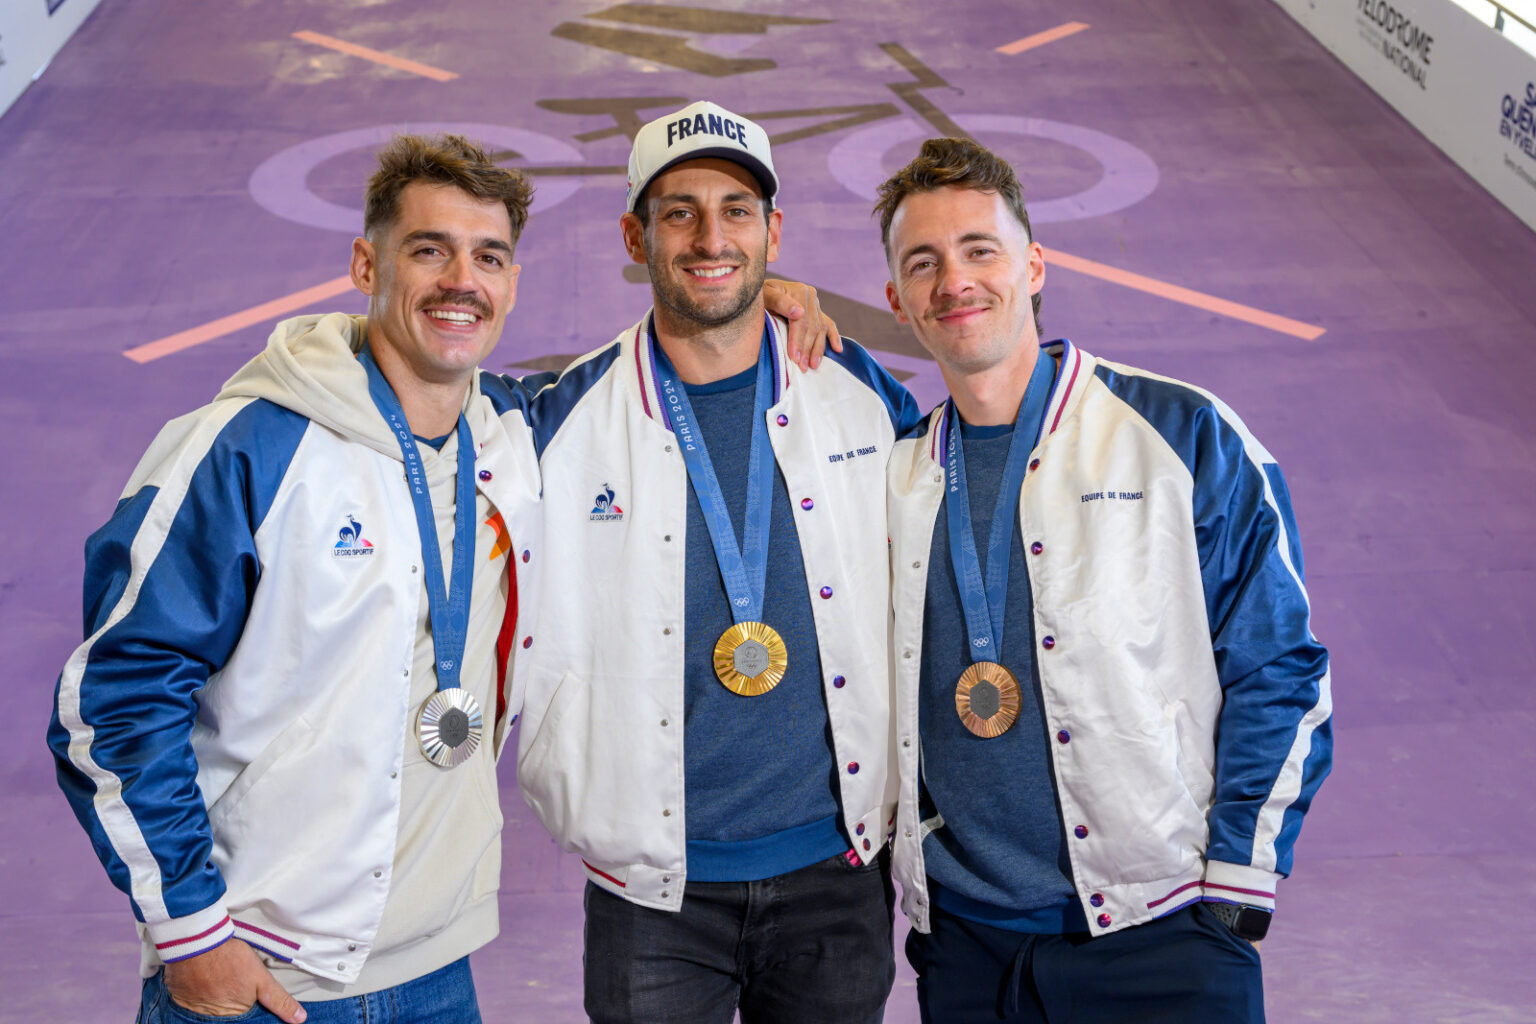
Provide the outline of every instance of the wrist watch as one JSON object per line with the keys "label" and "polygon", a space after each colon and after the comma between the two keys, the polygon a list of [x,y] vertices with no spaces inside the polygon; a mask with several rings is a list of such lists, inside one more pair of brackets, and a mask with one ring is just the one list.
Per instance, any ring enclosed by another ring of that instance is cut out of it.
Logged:
{"label": "wrist watch", "polygon": [[1258,907],[1215,901],[1207,901],[1204,905],[1236,935],[1251,942],[1260,941],[1266,936],[1272,916],[1272,912]]}

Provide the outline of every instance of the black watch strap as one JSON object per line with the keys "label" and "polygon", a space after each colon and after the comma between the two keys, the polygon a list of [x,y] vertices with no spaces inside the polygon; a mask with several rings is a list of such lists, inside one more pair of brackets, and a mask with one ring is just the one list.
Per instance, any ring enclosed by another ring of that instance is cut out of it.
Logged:
{"label": "black watch strap", "polygon": [[1204,905],[1233,932],[1240,937],[1253,942],[1265,939],[1273,913],[1257,907],[1208,900]]}

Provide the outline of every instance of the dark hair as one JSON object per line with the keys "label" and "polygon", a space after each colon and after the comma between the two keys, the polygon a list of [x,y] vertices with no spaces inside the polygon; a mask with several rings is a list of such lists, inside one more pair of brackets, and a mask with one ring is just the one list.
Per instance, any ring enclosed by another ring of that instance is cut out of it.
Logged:
{"label": "dark hair", "polygon": [[400,134],[378,153],[378,169],[369,180],[365,194],[364,233],[369,235],[392,224],[399,214],[400,196],[406,186],[414,183],[453,186],[480,200],[502,202],[510,218],[512,241],[515,245],[526,223],[534,189],[526,176],[517,170],[496,166],[480,146],[459,135],[445,134],[432,137]]}
{"label": "dark hair", "polygon": [[[888,260],[890,255],[890,228],[898,206],[907,196],[953,187],[1000,195],[1023,227],[1027,238],[1032,241],[1033,236],[1019,180],[1009,164],[973,140],[956,138],[932,138],[924,142],[917,157],[879,187],[879,200],[872,211],[880,216],[881,236]],[[1041,333],[1040,314],[1042,296],[1038,292],[1032,296],[1032,306],[1037,333]]]}

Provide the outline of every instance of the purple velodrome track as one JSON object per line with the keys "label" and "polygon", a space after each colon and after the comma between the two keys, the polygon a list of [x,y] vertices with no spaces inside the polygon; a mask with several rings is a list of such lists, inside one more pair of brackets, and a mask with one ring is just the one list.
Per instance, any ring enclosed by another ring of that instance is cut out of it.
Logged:
{"label": "purple velodrome track", "polygon": [[[204,401],[266,338],[261,323],[141,365],[124,351],[344,274],[351,220],[327,229],[272,213],[317,201],[356,206],[367,146],[326,157],[316,143],[252,187],[256,169],[299,144],[378,125],[465,122],[500,126],[494,144],[546,163],[603,167],[626,161],[625,137],[579,138],[614,121],[540,102],[602,97],[709,97],[742,113],[891,103],[880,119],[779,144],[786,225],[782,271],[828,290],[845,329],[893,357],[927,402],[935,397],[931,369],[879,310],[885,273],[860,183],[904,162],[923,133],[922,96],[1020,165],[1047,247],[1325,328],[1310,342],[1057,266],[1046,287],[1045,324],[1097,353],[1207,385],[1239,410],[1287,469],[1305,542],[1316,633],[1333,649],[1338,762],[1305,827],[1265,958],[1273,1021],[1536,1021],[1529,849],[1535,841],[1531,605],[1536,602],[1536,463],[1530,383],[1536,376],[1536,239],[1270,4],[1191,0],[759,5],[775,14],[831,20],[742,35],[736,22],[622,26],[593,4],[276,2],[209,7],[108,0],[0,124],[0,425],[7,437],[0,508],[0,645],[10,666],[0,697],[0,1020],[124,1021],[137,997],[136,944],[124,898],[110,887],[56,788],[42,737],[55,677],[78,638],[82,539],[108,515],[133,464],[163,421]],[[547,365],[606,341],[646,305],[646,290],[625,278],[616,227],[623,182],[613,173],[540,178],[547,200],[523,236],[521,299],[493,366]],[[580,877],[519,800],[511,757],[502,760],[506,833],[501,938],[474,958],[488,1021],[579,1021]],[[592,46],[591,33],[623,28],[687,41],[724,61],[717,75]],[[292,38],[307,29],[459,73],[444,83]],[[887,84],[914,80],[879,43],[896,42],[946,84],[900,95]],[[1072,20],[1090,28],[1009,57],[993,48]],[[904,965],[886,1019],[916,1021],[912,979]],[[362,309],[355,294],[307,307]],[[829,118],[774,121],[778,133]]]}

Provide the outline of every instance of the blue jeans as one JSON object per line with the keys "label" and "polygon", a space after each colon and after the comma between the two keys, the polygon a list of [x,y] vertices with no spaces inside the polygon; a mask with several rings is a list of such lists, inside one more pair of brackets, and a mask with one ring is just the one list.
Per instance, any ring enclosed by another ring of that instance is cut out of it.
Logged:
{"label": "blue jeans", "polygon": [[792,872],[760,881],[687,883],[681,911],[674,913],[636,906],[589,883],[585,894],[585,1009],[594,1024],[729,1024],[738,1006],[743,1024],[879,1024],[894,978],[892,923],[895,899],[886,855],[856,869],[839,855]]}
{"label": "blue jeans", "polygon": [[1264,1024],[1261,960],[1258,951],[1198,903],[1168,916],[1092,939],[1088,934],[1032,935],[992,928],[931,908],[931,934],[909,933],[905,952],[918,976],[918,999],[923,1024],[951,1024],[1001,1021],[1010,1024],[1179,1024]]}
{"label": "blue jeans", "polygon": [[[481,1020],[467,956],[438,970],[408,982],[362,996],[304,1003],[308,1024],[478,1024]],[[258,1004],[242,1014],[233,1016],[209,1016],[184,1009],[171,999],[164,985],[164,969],[144,982],[138,1024],[215,1024],[219,1022],[259,1022],[265,1024],[281,1020]]]}

